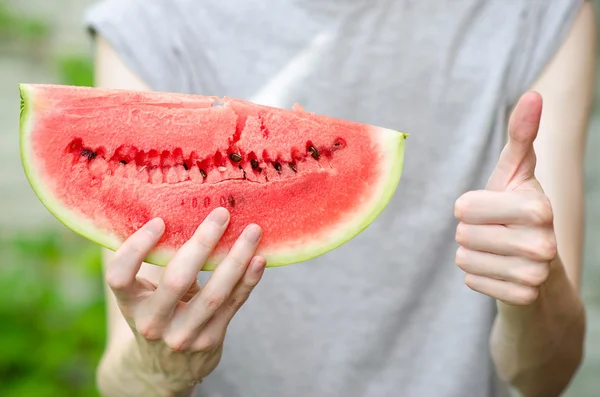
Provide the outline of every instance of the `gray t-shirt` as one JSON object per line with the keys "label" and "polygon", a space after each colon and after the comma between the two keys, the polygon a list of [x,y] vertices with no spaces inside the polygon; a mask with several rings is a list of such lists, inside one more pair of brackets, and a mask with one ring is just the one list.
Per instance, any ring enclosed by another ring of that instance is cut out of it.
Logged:
{"label": "gray t-shirt", "polygon": [[371,227],[343,247],[304,264],[267,270],[259,287],[230,325],[220,366],[198,388],[204,397],[496,397],[504,390],[496,381],[487,343],[495,311],[494,301],[467,288],[455,261],[453,202],[465,191],[484,187],[504,142],[508,113],[521,93],[528,89],[560,45],[583,0],[219,0],[107,0],[90,9],[85,21],[112,44],[125,62],[155,90],[185,92],[237,97],[265,104],[289,108],[297,102],[310,111],[410,132],[402,182],[392,202]]}

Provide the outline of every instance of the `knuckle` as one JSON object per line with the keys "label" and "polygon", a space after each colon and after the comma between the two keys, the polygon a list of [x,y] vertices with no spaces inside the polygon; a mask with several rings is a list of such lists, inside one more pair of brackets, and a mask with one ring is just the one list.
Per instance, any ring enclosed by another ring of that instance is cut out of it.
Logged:
{"label": "knuckle", "polygon": [[532,287],[538,287],[542,285],[547,279],[549,275],[549,264],[538,263],[533,265],[528,266],[521,270],[521,272],[517,278],[520,283]]}
{"label": "knuckle", "polygon": [[198,232],[194,236],[194,240],[197,245],[203,250],[208,251],[212,251],[218,240],[219,239],[213,235],[216,234],[204,227],[201,227]]}
{"label": "knuckle", "polygon": [[242,290],[245,291],[245,295],[249,295],[252,291],[258,284],[260,280],[260,275],[247,275],[243,278],[242,283]]}
{"label": "knuckle", "polygon": [[557,254],[557,245],[555,237],[552,235],[547,235],[541,237],[537,243],[534,248],[534,258],[538,260],[545,261],[549,261],[554,259]]}
{"label": "knuckle", "polygon": [[471,204],[471,198],[472,192],[467,192],[460,196],[455,202],[454,209],[455,217],[458,219],[463,219]]}
{"label": "knuckle", "polygon": [[536,200],[532,200],[529,205],[528,212],[534,224],[543,225],[549,225],[553,223],[554,219],[553,209],[549,200],[547,197],[543,196],[543,197]]}
{"label": "knuckle", "polygon": [[198,339],[195,345],[195,350],[206,352],[214,350],[218,348],[222,343],[224,338],[221,335],[210,332],[206,332],[201,334]]}
{"label": "knuckle", "polygon": [[178,275],[176,276],[172,276],[163,280],[163,287],[167,293],[173,296],[179,297],[181,295],[186,291],[192,286],[193,280],[188,280],[182,276]]}
{"label": "knuckle", "polygon": [[556,237],[555,237],[553,233],[552,235],[546,238],[544,243],[543,246],[543,259],[548,260],[548,261],[552,260],[557,256],[558,252]]}
{"label": "knuckle", "polygon": [[150,246],[149,236],[142,234],[138,234],[134,236],[123,245],[121,254],[127,256],[134,255],[136,256],[145,255]]}
{"label": "knuckle", "polygon": [[161,338],[161,333],[159,329],[155,326],[154,322],[150,320],[151,321],[144,321],[136,323],[136,327],[137,333],[147,340],[150,341],[155,341]]}
{"label": "knuckle", "polygon": [[456,227],[455,239],[458,244],[463,245],[467,242],[468,238],[468,233],[467,231],[468,227],[465,223],[461,222]]}
{"label": "knuckle", "polygon": [[189,343],[189,338],[186,334],[182,333],[181,334],[169,335],[165,336],[164,341],[165,345],[170,349],[177,352],[181,352],[187,350]]}
{"label": "knuckle", "polygon": [[223,304],[226,298],[222,295],[217,293],[211,293],[204,297],[203,302],[207,310],[211,311],[215,311],[219,309]]}
{"label": "knuckle", "polygon": [[132,242],[132,243],[129,247],[129,249],[133,254],[138,255],[144,255],[146,250],[146,247],[145,247],[141,244],[138,242]]}
{"label": "knuckle", "polygon": [[249,261],[244,258],[240,255],[232,255],[229,259],[229,261],[233,267],[238,268],[244,268],[248,266]]}
{"label": "knuckle", "polygon": [[128,288],[130,284],[130,280],[125,277],[116,269],[109,267],[105,274],[105,280],[108,286],[114,291],[122,291]]}
{"label": "knuckle", "polygon": [[120,267],[123,262],[127,262],[130,255],[128,248],[124,245],[122,245],[114,254],[108,263],[108,269],[113,268]]}
{"label": "knuckle", "polygon": [[459,268],[465,272],[468,264],[468,251],[463,247],[459,247],[456,252],[455,257],[455,262]]}
{"label": "knuckle", "polygon": [[476,283],[476,277],[475,277],[472,275],[467,273],[464,277],[464,284],[471,289],[475,291],[478,291]]}
{"label": "knuckle", "polygon": [[539,295],[539,289],[532,287],[521,287],[514,291],[512,297],[513,303],[517,305],[521,305],[525,306],[533,304],[537,299]]}
{"label": "knuckle", "polygon": [[239,310],[247,300],[249,295],[245,293],[243,294],[239,294],[231,298],[228,303],[229,308],[235,311]]}

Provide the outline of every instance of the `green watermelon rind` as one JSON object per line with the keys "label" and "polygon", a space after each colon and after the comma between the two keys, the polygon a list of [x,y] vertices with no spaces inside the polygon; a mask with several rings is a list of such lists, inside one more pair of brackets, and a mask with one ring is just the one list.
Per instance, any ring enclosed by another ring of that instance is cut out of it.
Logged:
{"label": "green watermelon rind", "polygon": [[369,209],[365,215],[357,214],[355,221],[348,221],[343,224],[347,227],[344,232],[329,232],[333,237],[326,239],[327,243],[314,246],[306,245],[306,249],[289,253],[275,253],[265,258],[270,267],[276,267],[306,261],[315,258],[333,250],[343,245],[367,229],[383,211],[387,206],[395,194],[401,178],[404,161],[405,141],[409,134],[393,130],[375,127],[371,127],[378,130],[386,140],[383,146],[389,149],[389,151],[384,158],[388,159],[392,163],[389,168],[390,172],[385,180],[385,184],[381,188],[379,194],[375,193],[371,196],[378,199],[368,207]]}
{"label": "green watermelon rind", "polygon": [[30,141],[27,139],[32,131],[31,125],[34,121],[34,112],[31,111],[34,106],[32,99],[33,94],[28,84],[19,84],[20,98],[21,102],[20,109],[20,148],[21,160],[24,171],[31,187],[46,209],[65,226],[76,233],[104,247],[114,251],[121,243],[117,237],[109,235],[106,231],[101,231],[90,221],[85,219],[83,214],[77,214],[71,209],[64,206],[49,193],[51,189],[46,189],[43,182],[34,170],[34,164],[30,154]]}
{"label": "green watermelon rind", "polygon": [[[382,175],[382,184],[377,192],[372,193],[373,202],[363,207],[366,210],[356,214],[354,220],[351,219],[338,226],[344,231],[332,231],[324,238],[314,239],[318,242],[323,241],[326,243],[306,244],[300,249],[289,249],[282,252],[262,252],[268,267],[279,267],[307,261],[333,250],[348,242],[369,227],[387,206],[393,197],[399,184],[403,169],[406,139],[408,134],[393,130],[377,127],[371,127],[376,130],[373,136],[380,136],[383,141],[381,146],[387,150],[381,158],[390,162],[385,168],[389,170],[388,175]],[[98,227],[84,216],[65,206],[52,196],[34,169],[35,165],[30,155],[30,142],[28,138],[31,133],[34,120],[33,88],[26,84],[19,84],[21,101],[20,112],[20,147],[22,164],[27,178],[33,190],[47,210],[65,226],[76,233],[111,251],[116,251],[122,243],[121,239]],[[156,249],[145,258],[144,262],[165,267],[175,252],[167,249]],[[201,270],[209,271],[214,270],[223,256],[211,256]]]}
{"label": "green watermelon rind", "polygon": [[[305,249],[279,253],[263,254],[269,268],[280,267],[307,261],[327,253],[345,244],[368,228],[383,211],[392,199],[399,185],[403,169],[405,150],[405,142],[409,134],[400,132],[395,130],[373,127],[387,139],[383,146],[389,150],[385,157],[393,164],[389,167],[390,172],[379,194],[372,194],[378,199],[370,207],[367,213],[355,222],[345,222],[350,225],[344,232],[337,233],[334,237],[327,239],[327,243],[312,245],[307,244]],[[172,254],[158,251],[151,254],[146,258],[146,262],[162,266],[167,263]],[[209,271],[214,270],[220,261],[209,259],[202,270]]]}

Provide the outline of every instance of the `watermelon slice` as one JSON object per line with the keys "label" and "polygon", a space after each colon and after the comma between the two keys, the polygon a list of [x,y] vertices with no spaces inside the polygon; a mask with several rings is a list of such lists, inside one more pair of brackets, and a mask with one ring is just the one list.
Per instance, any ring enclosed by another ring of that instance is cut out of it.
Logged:
{"label": "watermelon slice", "polygon": [[247,224],[253,222],[263,227],[263,238],[257,252],[266,258],[269,268],[308,260],[329,251],[350,240],[371,224],[386,206],[396,190],[402,172],[406,134],[391,130],[313,114],[297,106],[292,110],[277,109],[234,99],[182,94],[134,91],[52,85],[21,84],[21,120],[20,137],[22,162],[31,187],[49,211],[70,229],[113,251],[131,234],[152,218],[161,217],[166,223],[165,235],[145,261],[164,266],[212,209],[222,205],[231,212],[231,221],[226,233],[203,269],[213,270]]}

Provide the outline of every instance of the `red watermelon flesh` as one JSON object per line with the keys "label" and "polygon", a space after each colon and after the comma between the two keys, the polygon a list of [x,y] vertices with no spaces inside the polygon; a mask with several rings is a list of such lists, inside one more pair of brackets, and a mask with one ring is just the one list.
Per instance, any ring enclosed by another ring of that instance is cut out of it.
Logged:
{"label": "red watermelon flesh", "polygon": [[68,227],[89,239],[114,251],[131,234],[152,218],[161,217],[166,223],[165,235],[146,261],[165,266],[174,253],[191,235],[212,209],[222,205],[231,212],[231,221],[226,233],[204,268],[213,270],[247,224],[258,223],[264,231],[258,253],[266,257],[268,266],[279,266],[307,260],[331,250],[351,239],[367,227],[383,210],[396,190],[402,170],[406,134],[391,130],[309,113],[298,107],[292,110],[276,109],[238,100],[181,94],[102,89],[98,88],[21,84],[21,154],[27,176],[35,192],[47,208]]}

